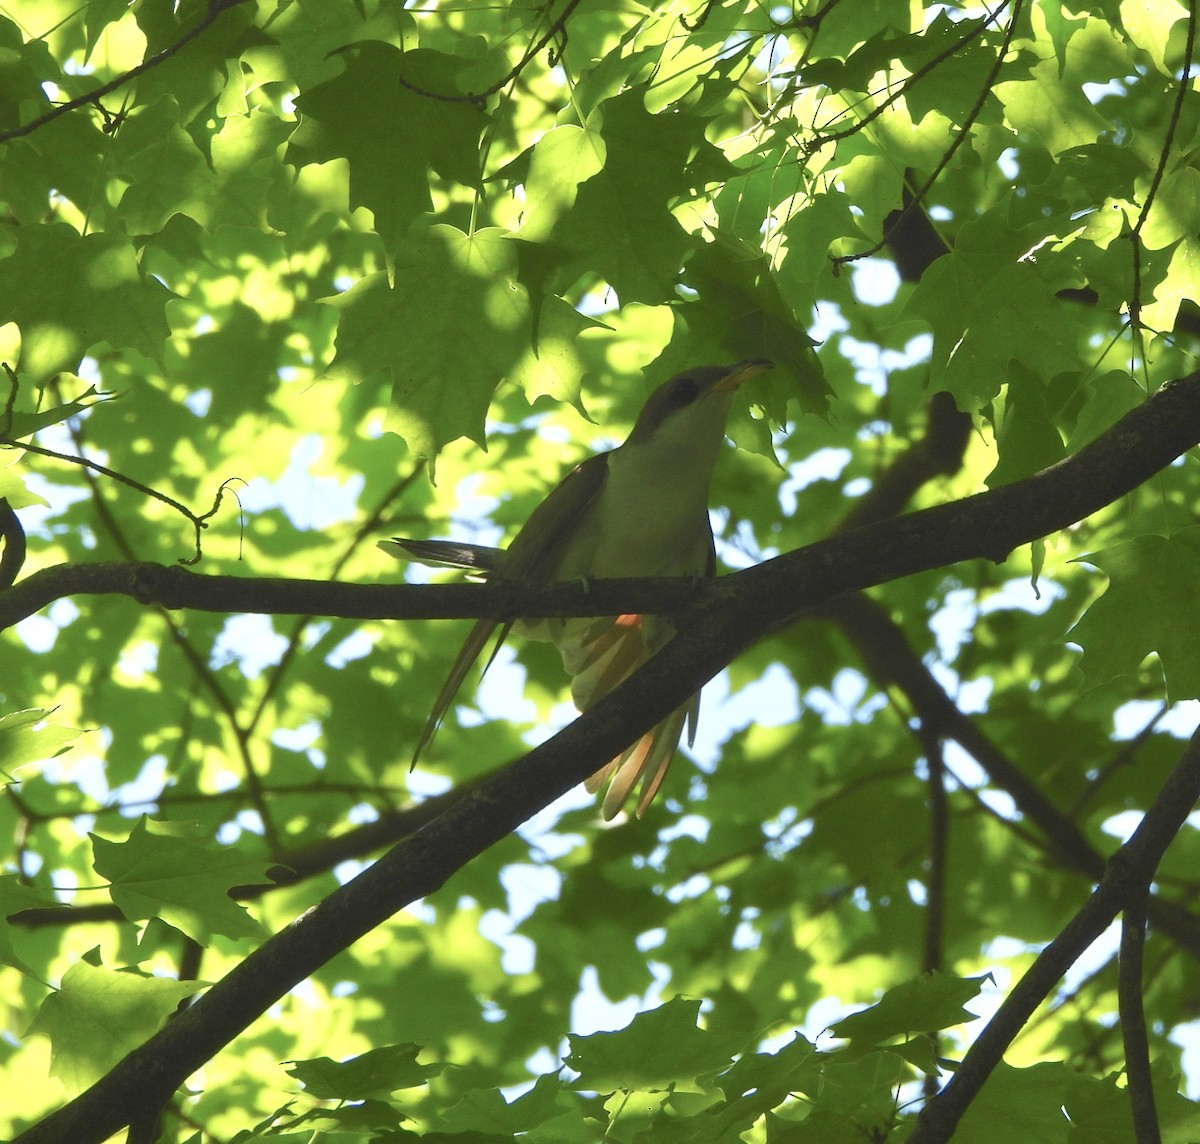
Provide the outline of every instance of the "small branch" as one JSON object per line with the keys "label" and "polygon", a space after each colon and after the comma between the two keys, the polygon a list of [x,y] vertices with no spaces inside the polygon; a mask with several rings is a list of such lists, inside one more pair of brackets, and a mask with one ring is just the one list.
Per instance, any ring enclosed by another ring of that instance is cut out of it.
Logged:
{"label": "small branch", "polygon": [[1123,913],[1118,976],[1118,1005],[1136,1144],[1161,1144],[1161,1136],[1155,1106],[1143,996],[1144,976],[1144,948],[1146,932],[1149,883],[1149,876],[1145,883],[1133,891]]}
{"label": "small branch", "polygon": [[[412,835],[435,820],[450,806],[499,774],[498,768],[486,774],[460,783],[450,790],[408,805],[383,811],[377,819],[328,838],[322,838],[296,850],[283,852],[266,872],[270,882],[230,888],[229,896],[239,902],[254,901],[278,889],[295,885],[334,868],[344,861],[364,859]],[[89,905],[67,905],[31,908],[9,915],[9,924],[31,928],[64,927],[73,925],[124,921],[124,916],[115,905],[98,903]],[[275,788],[269,788],[270,795],[278,793]],[[7,788],[10,798],[14,787]]]}
{"label": "small branch", "polygon": [[897,687],[905,696],[922,724],[924,734],[955,741],[983,768],[990,781],[1010,795],[1024,818],[1036,825],[1044,835],[1049,852],[1065,868],[1094,881],[1103,875],[1104,859],[1071,818],[1056,808],[1036,783],[1032,782],[971,718],[964,715],[917,654],[883,607],[864,595],[834,601],[824,612],[836,621],[854,645],[876,685]]}
{"label": "small branch", "polygon": [[[923,971],[927,972],[940,971],[943,967],[947,854],[949,842],[949,816],[945,779],[946,775],[942,741],[922,725],[921,737],[925,745],[925,756],[927,765],[930,817],[930,838],[924,921]],[[923,1076],[923,1087],[926,1100],[932,1099],[937,1092],[937,1075],[931,1072]],[[928,1033],[934,1060],[941,1055],[941,1038],[937,1030]]]}
{"label": "small branch", "polygon": [[[964,715],[909,644],[902,631],[879,604],[862,594],[833,601],[823,612],[835,620],[854,645],[873,680],[881,687],[892,685],[902,692],[922,722],[923,733],[956,741],[986,773],[990,782],[1010,795],[1024,819],[1040,830],[1048,857],[1063,868],[1094,882],[1104,876],[1105,860],[1071,816],[1058,808],[985,732],[976,720]],[[1174,903],[1155,898],[1148,905],[1153,923],[1183,949],[1200,959],[1200,920]]]}
{"label": "small branch", "polygon": [[[404,476],[399,477],[373,510],[356,530],[349,544],[331,567],[329,580],[337,580],[344,568],[361,544],[381,529],[385,510],[402,497],[426,470],[426,462],[420,459]],[[253,733],[276,697],[290,668],[300,651],[302,637],[314,617],[310,615],[299,617],[288,636],[286,649],[273,668],[246,728],[247,735]]]}
{"label": "small branch", "polygon": [[565,38],[567,21],[582,0],[568,0],[564,9],[551,23],[545,33],[526,49],[521,58],[502,78],[480,91],[457,95],[441,93],[427,89],[401,78],[401,85],[416,94],[442,102],[455,103],[469,102],[476,104],[499,92],[521,75],[527,65],[557,36],[561,35]]}
{"label": "small branch", "polygon": [[1111,758],[1097,769],[1095,776],[1081,792],[1070,809],[1073,816],[1079,816],[1093,802],[1107,782],[1121,769],[1133,766],[1141,749],[1149,742],[1158,724],[1172,709],[1172,703],[1163,701],[1135,735],[1121,743]]}
{"label": "small branch", "polygon": [[1139,326],[1142,303],[1141,263],[1142,233],[1166,172],[1175,138],[1180,126],[1184,101],[1191,87],[1190,76],[1197,29],[1197,10],[1194,2],[1188,5],[1189,12],[1184,57],[1184,70],[1179,82],[1166,133],[1151,183],[1130,236],[1133,250],[1132,265],[1133,280],[1129,307],[1130,319],[1136,333]]}
{"label": "small branch", "polygon": [[[860,132],[892,106],[909,94],[919,83],[936,69],[958,54],[995,22],[1005,4],[1001,3],[973,26],[960,38],[937,54],[905,79],[897,88],[866,115],[851,126],[837,131],[817,133],[807,146],[811,154],[829,144],[847,139]],[[1001,61],[1006,53],[1020,5],[1018,4],[1005,39],[1005,44],[999,56]],[[995,77],[993,71],[984,87],[981,101],[990,91],[990,86]],[[973,119],[969,119],[960,130],[965,133]]]}
{"label": "small branch", "polygon": [[218,510],[229,485],[242,479],[237,477],[225,479],[219,487],[212,505],[205,513],[198,515],[177,500],[124,474],[82,456],[66,454],[24,441],[11,440],[0,435],[0,447],[5,446],[17,448],[36,455],[78,466],[87,471],[107,477],[171,507],[183,516],[192,524],[194,531],[194,552],[191,557],[179,559],[180,564],[193,565],[199,562],[201,554],[200,535],[209,520]]}
{"label": "small branch", "polygon": [[56,106],[50,111],[21,126],[0,133],[0,143],[4,143],[33,133],[49,123],[72,111],[88,105],[98,105],[100,99],[161,64],[199,36],[226,11],[241,4],[247,0],[209,0],[207,15],[198,24],[183,35],[175,42],[133,68],[81,96]]}
{"label": "small branch", "polygon": [[943,969],[943,954],[947,851],[949,843],[949,818],[945,779],[945,768],[942,743],[936,734],[922,728],[921,738],[925,745],[925,755],[928,772],[928,791],[930,815],[930,837],[928,871],[926,881],[925,933],[923,961],[923,971],[929,972]]}
{"label": "small branch", "polygon": [[[943,154],[931,174],[919,188],[913,192],[910,202],[903,210],[897,224],[911,211],[919,207],[955,154],[970,139],[970,130],[982,112],[1005,60],[1020,19],[1024,0],[1013,0],[1013,7],[1001,46],[981,87],[975,103],[956,130],[950,145]],[[873,256],[887,244],[891,236],[890,229],[872,246],[855,254],[831,259],[835,267]],[[985,18],[978,31],[995,19],[1004,5],[1002,4]],[[915,75],[906,87],[916,80]],[[864,123],[869,121],[874,116],[868,116]],[[820,139],[822,145],[826,140]]]}
{"label": "small branch", "polygon": [[941,390],[929,399],[926,432],[875,477],[868,492],[854,504],[838,525],[837,532],[842,533],[899,515],[918,490],[931,480],[960,471],[973,428],[972,416],[957,409],[953,395]]}
{"label": "small branch", "polygon": [[951,1138],[963,1114],[1029,1018],[1070,967],[1123,909],[1133,908],[1145,892],[1165,852],[1200,797],[1200,732],[1192,738],[1132,838],[1108,860],[1102,881],[1086,903],[1035,961],[970,1048],[952,1079],[924,1109],[907,1144],[943,1144]]}

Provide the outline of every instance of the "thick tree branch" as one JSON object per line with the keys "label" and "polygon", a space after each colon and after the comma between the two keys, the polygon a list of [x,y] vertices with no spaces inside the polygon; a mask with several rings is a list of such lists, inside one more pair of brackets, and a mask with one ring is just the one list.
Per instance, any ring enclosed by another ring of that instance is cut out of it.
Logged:
{"label": "thick tree branch", "polygon": [[736,607],[755,632],[747,643],[837,596],[919,572],[979,557],[1002,562],[1013,549],[1082,520],[1135,488],[1200,441],[1200,376],[1199,372],[1166,385],[1107,432],[1073,456],[1025,480],[952,503],[853,530],[713,582],[697,583],[675,579],[598,581],[585,586],[572,582],[533,586],[495,581],[481,585],[350,585],[325,582],[197,575],[179,567],[124,563],[57,566],[35,573],[0,594],[0,630],[37,612],[56,599],[73,595],[126,595],[142,603],[204,611],[302,615],[366,619],[608,615],[632,612],[703,615]]}
{"label": "thick tree branch", "polygon": [[[850,532],[697,590],[693,586],[643,582],[599,582],[588,594],[569,584],[536,591],[505,585],[453,589],[404,589],[218,579],[230,590],[219,610],[348,614],[323,606],[336,598],[355,615],[394,616],[396,599],[430,595],[476,606],[453,615],[590,614],[635,610],[669,611],[693,596],[692,620],[670,644],[633,677],[553,738],[450,805],[445,812],[274,937],[88,1091],[22,1135],[21,1144],[65,1140],[99,1143],[148,1108],[159,1108],[186,1078],[301,980],[408,903],[435,891],[458,869],[579,782],[685,700],[749,644],[804,612],[845,592],[972,557],[1002,559],[1013,548],[1073,523],[1129,491],[1200,440],[1200,374],[1165,387],[1096,442],[1029,480],[951,504]],[[167,606],[212,607],[218,602],[205,578],[181,571],[117,565],[111,589]],[[1107,868],[1105,909],[1119,910],[1126,885],[1117,874],[1142,855],[1147,846],[1144,827]],[[62,568],[47,572],[57,590],[71,581]],[[1185,780],[1172,777],[1155,807]],[[946,1108],[951,1085],[929,1108]],[[1078,940],[1078,926],[1051,948]],[[1090,908],[1085,929],[1094,926],[1096,907]],[[1200,767],[1200,750],[1184,757]]]}
{"label": "thick tree branch", "polygon": [[6,498],[0,497],[0,589],[6,588],[14,583],[24,562],[27,549],[25,534],[18,517]]}

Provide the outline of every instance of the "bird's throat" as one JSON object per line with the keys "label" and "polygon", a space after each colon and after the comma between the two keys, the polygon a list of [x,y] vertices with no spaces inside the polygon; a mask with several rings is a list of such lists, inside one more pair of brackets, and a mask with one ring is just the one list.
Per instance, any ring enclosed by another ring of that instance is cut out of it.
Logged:
{"label": "bird's throat", "polygon": [[711,535],[708,516],[709,485],[714,459],[694,451],[668,451],[628,444],[610,454],[605,487],[597,499],[595,525],[597,543],[593,558],[595,577],[701,575],[707,570]]}

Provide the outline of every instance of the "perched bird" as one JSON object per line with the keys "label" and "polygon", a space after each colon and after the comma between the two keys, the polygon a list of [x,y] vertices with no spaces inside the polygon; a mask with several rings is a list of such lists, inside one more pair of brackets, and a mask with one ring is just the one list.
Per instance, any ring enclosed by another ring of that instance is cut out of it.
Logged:
{"label": "perched bird", "polygon": [[[627,440],[620,447],[595,455],[574,468],[537,507],[506,550],[446,541],[423,541],[400,538],[380,542],[380,547],[397,558],[464,569],[476,575],[539,583],[559,580],[667,576],[712,576],[715,571],[715,550],[708,512],[709,483],[725,434],[726,417],[736,388],[771,367],[771,362],[756,358],[731,365],[697,367],[671,378],[649,397]],[[503,627],[501,641],[510,627],[523,637],[555,641],[572,682],[572,696],[579,711],[585,711],[629,676],[674,635],[673,624],[661,616],[630,614],[615,617],[518,620]],[[687,722],[690,746],[694,737],[700,692],[591,777],[585,785],[593,793],[609,782],[602,804],[603,817],[613,819],[638,781],[642,784],[635,813],[640,817],[658,791]],[[483,618],[475,624],[437,698],[414,751],[414,763],[433,736],[473,664],[499,624]]]}

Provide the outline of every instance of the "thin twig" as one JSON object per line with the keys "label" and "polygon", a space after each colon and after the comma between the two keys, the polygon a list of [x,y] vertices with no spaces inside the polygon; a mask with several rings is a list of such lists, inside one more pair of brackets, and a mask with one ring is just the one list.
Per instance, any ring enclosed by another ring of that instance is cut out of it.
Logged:
{"label": "thin twig", "polygon": [[1141,235],[1165,174],[1172,150],[1172,144],[1180,124],[1184,100],[1190,88],[1190,73],[1195,45],[1197,18],[1197,5],[1193,0],[1188,5],[1189,13],[1185,48],[1183,73],[1180,78],[1166,132],[1154,174],[1137,219],[1130,235],[1133,248],[1133,283],[1129,307],[1130,321],[1135,333],[1140,325],[1141,297]]}
{"label": "thin twig", "polygon": [[566,22],[582,0],[569,0],[564,9],[551,23],[545,33],[528,48],[517,63],[498,81],[479,91],[458,95],[436,92],[416,84],[401,77],[399,81],[403,87],[419,95],[446,103],[478,103],[499,92],[511,82],[519,77],[531,60],[535,58],[550,41],[560,34],[565,36]]}
{"label": "thin twig", "polygon": [[[1025,0],[1014,0],[1011,18],[1005,30],[1003,41],[997,53],[976,101],[957,130],[952,141],[929,176],[918,189],[913,192],[911,199],[892,220],[890,229],[873,246],[854,254],[830,259],[836,267],[872,256],[880,251],[887,243],[891,235],[913,209],[922,203],[959,148],[967,141],[971,128],[983,110],[1008,53]],[[994,19],[994,14],[988,19]]]}
{"label": "thin twig", "polygon": [[1125,1055],[1125,1065],[1136,1144],[1162,1144],[1155,1104],[1144,1005],[1144,955],[1150,878],[1154,871],[1149,871],[1145,882],[1132,890],[1130,901],[1123,910],[1118,975],[1118,1009]]}
{"label": "thin twig", "polygon": [[245,0],[209,0],[209,10],[205,18],[175,42],[133,68],[122,73],[110,81],[95,88],[84,95],[55,106],[52,110],[23,125],[0,133],[0,143],[29,135],[71,111],[90,105],[99,106],[100,99],[161,64],[199,36],[218,19],[222,13],[247,1]]}

